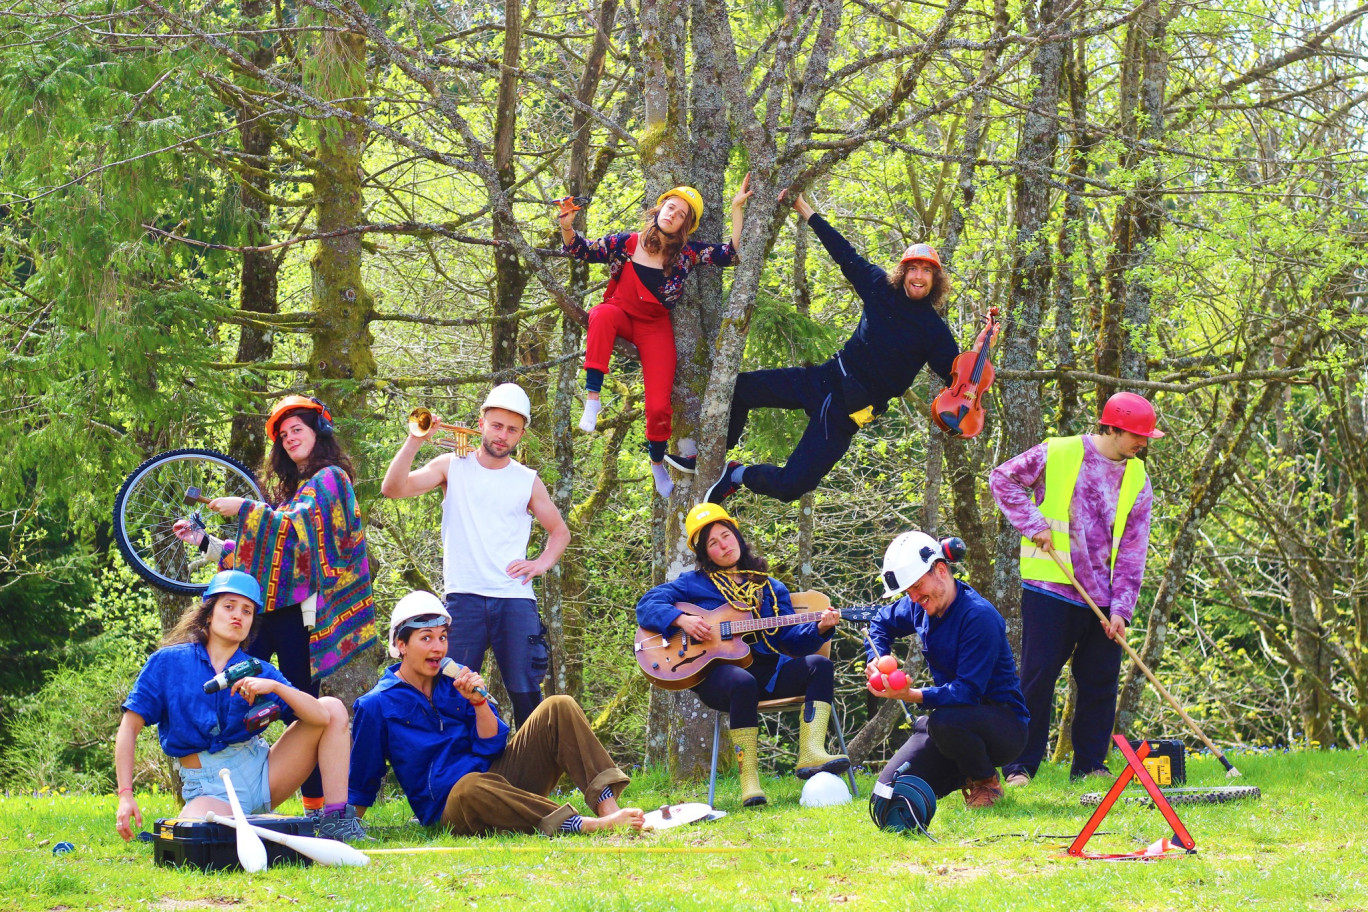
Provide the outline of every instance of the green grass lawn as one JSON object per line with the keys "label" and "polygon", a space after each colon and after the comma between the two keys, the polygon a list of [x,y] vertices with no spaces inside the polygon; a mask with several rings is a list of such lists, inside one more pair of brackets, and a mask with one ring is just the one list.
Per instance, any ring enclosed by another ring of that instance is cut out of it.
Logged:
{"label": "green grass lawn", "polygon": [[[241,872],[207,874],[154,866],[150,844],[121,842],[113,830],[113,797],[14,797],[0,800],[0,909],[152,908],[459,909],[711,909],[878,908],[981,912],[985,910],[1179,909],[1368,910],[1368,764],[1360,752],[1242,755],[1234,758],[1245,777],[1227,781],[1219,764],[1208,758],[1189,759],[1189,785],[1248,784],[1262,788],[1262,800],[1177,809],[1197,843],[1198,854],[1146,863],[1085,861],[1060,856],[1089,815],[1061,770],[1051,768],[991,811],[968,812],[958,795],[944,799],[930,829],[937,842],[877,832],[866,815],[870,777],[861,778],[862,797],[849,805],[812,811],[799,807],[797,779],[766,779],[769,807],[740,809],[735,779],[720,781],[718,805],[730,815],[718,821],[642,836],[458,839],[405,825],[410,811],[402,799],[377,806],[367,817],[383,841],[370,847],[450,846],[458,852],[375,856],[367,868],[279,867],[252,877]],[[1130,851],[1170,834],[1154,808],[1118,805],[1088,848],[1100,851]],[[670,789],[662,776],[641,773],[626,796],[644,808],[706,798],[706,782]],[[139,804],[150,817],[173,815],[176,805],[168,795],[141,795]],[[77,845],[74,853],[54,857],[51,847],[63,839]]]}

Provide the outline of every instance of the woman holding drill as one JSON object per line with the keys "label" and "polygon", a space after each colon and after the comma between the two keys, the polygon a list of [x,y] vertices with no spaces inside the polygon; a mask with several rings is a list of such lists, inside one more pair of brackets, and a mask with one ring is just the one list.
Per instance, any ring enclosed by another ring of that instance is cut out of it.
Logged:
{"label": "woman holding drill", "polygon": [[[185,815],[233,814],[220,772],[226,768],[245,813],[265,813],[292,796],[317,765],[321,768],[326,803],[318,830],[321,837],[352,840],[366,837],[360,823],[346,809],[348,766],[348,712],[336,697],[316,698],[292,686],[270,663],[255,661],[258,672],[240,676],[243,663],[254,662],[243,648],[250,639],[262,600],[257,581],[241,571],[222,571],[213,578],[201,603],[188,609],[157,651],[150,656],[123,705],[123,715],[116,739],[115,762],[119,801],[115,828],[125,840],[132,839],[131,821],[142,826],[142,815],[132,789],[137,736],[146,725],[156,725],[162,750],[173,759],[181,778]],[[249,728],[247,717],[259,697],[282,701],[288,728],[271,747]],[[220,675],[237,679],[210,692],[205,683]]]}
{"label": "woman holding drill", "polygon": [[642,230],[609,235],[591,242],[573,228],[575,208],[565,207],[558,216],[566,254],[589,263],[608,263],[610,279],[602,302],[589,310],[585,360],[586,400],[579,427],[587,433],[595,429],[600,408],[600,392],[616,338],[621,337],[636,345],[642,363],[648,448],[655,487],[662,497],[669,497],[674,485],[663,462],[672,430],[672,394],[677,356],[670,312],[682,298],[688,274],[698,265],[732,266],[735,261],[746,202],[751,194],[748,174],[732,202],[730,241],[719,245],[688,240],[701,221],[704,206],[701,194],[694,187],[678,186],[659,196],[656,205],[644,212]]}

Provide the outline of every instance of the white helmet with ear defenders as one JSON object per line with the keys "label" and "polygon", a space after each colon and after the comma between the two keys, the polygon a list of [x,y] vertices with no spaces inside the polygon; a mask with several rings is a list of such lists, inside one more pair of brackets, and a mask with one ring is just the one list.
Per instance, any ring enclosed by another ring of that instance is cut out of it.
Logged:
{"label": "white helmet with ear defenders", "polygon": [[890,544],[885,553],[881,575],[885,588],[884,597],[889,598],[898,596],[923,577],[938,561],[953,562],[962,558],[967,549],[962,539],[954,537],[939,541],[924,532],[913,530],[901,534]]}

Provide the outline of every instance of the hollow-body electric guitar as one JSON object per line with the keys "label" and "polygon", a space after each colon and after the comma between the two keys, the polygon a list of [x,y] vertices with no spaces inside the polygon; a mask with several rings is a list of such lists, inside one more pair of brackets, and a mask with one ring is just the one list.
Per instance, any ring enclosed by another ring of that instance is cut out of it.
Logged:
{"label": "hollow-body electric guitar", "polygon": [[[750,646],[743,638],[745,634],[755,632],[772,632],[781,627],[817,622],[830,606],[830,599],[818,592],[805,592],[792,595],[794,605],[817,610],[806,613],[759,618],[750,612],[725,604],[709,610],[687,602],[676,603],[676,607],[685,612],[703,617],[709,623],[710,631],[706,639],[695,639],[676,627],[668,638],[659,633],[639,628],[635,641],[634,654],[642,670],[656,686],[669,690],[682,690],[697,685],[715,663],[748,667],[753,661]],[[840,608],[841,619],[859,622],[872,619],[879,608]]]}

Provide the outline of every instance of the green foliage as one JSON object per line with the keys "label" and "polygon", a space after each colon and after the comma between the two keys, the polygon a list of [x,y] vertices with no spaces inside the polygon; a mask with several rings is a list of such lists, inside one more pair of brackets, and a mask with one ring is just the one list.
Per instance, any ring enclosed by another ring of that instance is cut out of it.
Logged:
{"label": "green foliage", "polygon": [[0,755],[0,780],[11,787],[59,789],[96,792],[108,791],[114,781],[113,756],[114,735],[122,713],[120,705],[142,665],[143,655],[131,651],[123,638],[113,637],[104,642],[90,642],[84,647],[90,659],[82,664],[64,664],[49,676],[45,684],[12,713],[6,724],[10,742]]}

